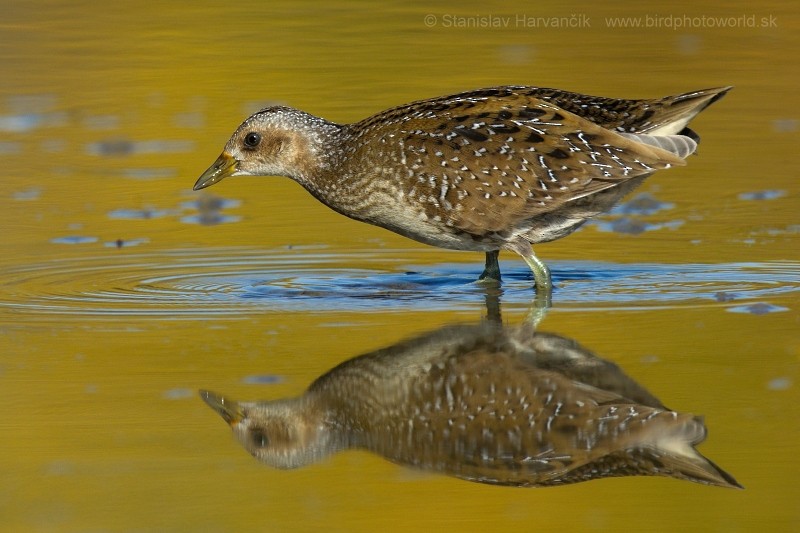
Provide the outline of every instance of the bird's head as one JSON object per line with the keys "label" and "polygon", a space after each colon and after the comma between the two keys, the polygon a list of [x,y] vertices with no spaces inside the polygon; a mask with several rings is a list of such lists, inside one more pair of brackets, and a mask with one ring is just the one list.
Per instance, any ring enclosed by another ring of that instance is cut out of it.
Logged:
{"label": "bird's head", "polygon": [[252,455],[259,460],[273,467],[283,469],[297,468],[314,462],[337,450],[322,418],[309,413],[302,397],[283,400],[256,402],[237,402],[203,389],[200,393],[202,399],[228,423],[240,444]]}
{"label": "bird's head", "polygon": [[241,124],[228,141],[221,155],[201,176],[194,185],[194,191],[205,188],[231,176],[286,176],[300,181],[323,162],[328,141],[339,130],[339,126],[304,112],[284,106],[274,106],[263,109],[251,116]]}

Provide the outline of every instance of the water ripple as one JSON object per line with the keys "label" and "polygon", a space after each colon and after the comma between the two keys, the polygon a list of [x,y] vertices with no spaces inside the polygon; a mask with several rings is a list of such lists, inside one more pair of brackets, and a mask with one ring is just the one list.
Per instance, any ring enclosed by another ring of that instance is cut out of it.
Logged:
{"label": "water ripple", "polygon": [[[237,317],[260,312],[293,311],[329,312],[381,310],[471,310],[483,307],[486,291],[474,282],[481,268],[476,264],[439,264],[410,267],[409,262],[425,253],[382,250],[343,255],[311,249],[273,250],[226,248],[177,250],[160,253],[127,253],[115,256],[101,255],[52,260],[5,269],[2,277],[3,293],[0,308],[13,317],[38,316],[112,318],[122,316],[165,319],[186,319],[215,316]],[[551,266],[555,282],[554,305],[561,308],[606,309],[718,305],[739,310],[755,304],[774,306],[767,301],[800,290],[800,264],[789,262],[709,264],[628,264],[552,261]],[[504,306],[528,306],[532,297],[531,277],[522,262],[510,260],[503,263],[504,281],[501,299]]]}

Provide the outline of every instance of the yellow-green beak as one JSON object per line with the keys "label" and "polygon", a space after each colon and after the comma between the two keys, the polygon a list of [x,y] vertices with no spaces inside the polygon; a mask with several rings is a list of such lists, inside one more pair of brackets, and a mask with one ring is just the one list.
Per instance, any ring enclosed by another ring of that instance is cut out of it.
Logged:
{"label": "yellow-green beak", "polygon": [[200,397],[215,411],[230,425],[238,423],[244,416],[243,410],[237,402],[223,397],[207,390],[200,390]]}
{"label": "yellow-green beak", "polygon": [[229,176],[233,175],[238,169],[238,161],[233,157],[224,151],[210,168],[208,168],[200,177],[194,185],[193,190],[199,190],[214,184]]}

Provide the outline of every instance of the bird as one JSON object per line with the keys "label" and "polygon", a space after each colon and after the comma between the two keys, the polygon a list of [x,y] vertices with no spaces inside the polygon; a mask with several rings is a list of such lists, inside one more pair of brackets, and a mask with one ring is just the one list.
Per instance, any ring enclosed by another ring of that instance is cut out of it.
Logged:
{"label": "bird", "polygon": [[497,86],[417,101],[383,111],[355,123],[339,124],[287,106],[268,106],[246,119],[231,136],[219,158],[195,181],[194,190],[203,189],[231,176],[283,176],[292,178],[326,206],[352,219],[379,226],[422,243],[448,249],[485,252],[485,267],[478,279],[488,284],[500,284],[501,277],[498,259],[500,249],[518,253],[531,269],[537,294],[552,294],[550,269],[533,252],[532,245],[566,237],[592,217],[605,212],[657,170],[684,165],[686,157],[695,152],[699,136],[686,125],[701,111],[724,96],[732,87],[709,88],[656,99],[615,99],[535,86]]}
{"label": "bird", "polygon": [[203,389],[199,396],[228,423],[241,445],[258,460],[277,469],[292,469],[315,463],[334,453],[350,449],[365,449],[400,465],[480,483],[522,487],[552,486],[615,476],[650,475],[666,476],[711,485],[742,488],[736,480],[694,449],[707,436],[703,418],[672,411],[610,361],[599,358],[572,339],[526,327],[504,327],[485,323],[447,326],[343,362],[318,378],[298,397],[244,403]]}

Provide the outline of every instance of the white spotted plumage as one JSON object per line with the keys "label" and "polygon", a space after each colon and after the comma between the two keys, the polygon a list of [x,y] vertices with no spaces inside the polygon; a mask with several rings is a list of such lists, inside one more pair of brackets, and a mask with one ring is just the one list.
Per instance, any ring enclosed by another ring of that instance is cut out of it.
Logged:
{"label": "white spotted plumage", "polygon": [[[655,100],[618,100],[534,87],[510,86],[484,89],[416,102],[390,109],[356,123],[340,125],[288,107],[269,107],[247,119],[233,135],[224,152],[236,161],[236,171],[220,172],[228,160],[222,158],[196,183],[196,188],[206,187],[228,175],[285,175],[294,179],[325,204],[346,216],[382,227],[421,242],[445,248],[491,252],[505,248],[521,254],[533,266],[531,245],[567,236],[589,218],[606,211],[653,172],[684,164],[683,159],[695,151],[697,135],[685,126],[699,112],[726,93],[729,88],[708,89]],[[263,139],[259,147],[242,146],[244,138],[253,131]],[[548,274],[542,264],[534,274]]]}

